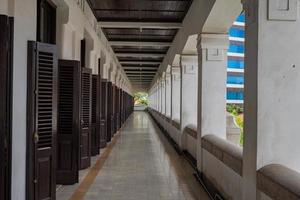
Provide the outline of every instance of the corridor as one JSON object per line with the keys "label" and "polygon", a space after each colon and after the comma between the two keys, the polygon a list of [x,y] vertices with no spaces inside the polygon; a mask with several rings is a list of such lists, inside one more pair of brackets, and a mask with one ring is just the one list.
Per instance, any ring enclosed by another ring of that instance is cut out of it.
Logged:
{"label": "corridor", "polygon": [[196,180],[193,175],[193,170],[187,162],[181,157],[176,152],[147,113],[143,112],[134,112],[121,130],[115,137],[112,143],[116,142],[106,160],[101,159],[110,147],[104,150],[98,159],[104,162],[103,166],[100,170],[96,170],[98,174],[91,185],[88,189],[83,183],[89,178],[87,174],[78,186],[63,186],[57,192],[58,200],[68,199],[68,196],[63,194],[68,190],[64,189],[70,187],[74,190],[72,200],[80,199],[91,200],[155,200],[163,199],[164,200],[204,200],[209,199],[199,183]]}

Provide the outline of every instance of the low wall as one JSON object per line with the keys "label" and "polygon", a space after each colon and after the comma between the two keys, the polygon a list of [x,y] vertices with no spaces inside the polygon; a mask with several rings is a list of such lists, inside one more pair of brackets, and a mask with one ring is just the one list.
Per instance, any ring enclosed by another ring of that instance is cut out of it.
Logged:
{"label": "low wall", "polygon": [[243,166],[242,155],[242,149],[236,145],[226,140],[220,138],[214,135],[207,135],[202,138],[202,172],[205,177],[208,181],[214,185],[214,186],[221,194],[225,199],[242,200],[242,170]]}
{"label": "low wall", "polygon": [[269,200],[273,199],[278,200],[300,200],[300,173],[290,169],[282,165],[276,164],[272,164],[266,166],[262,168],[257,171],[257,180],[258,198],[256,199],[263,200]]}
{"label": "low wall", "polygon": [[185,139],[185,144],[183,145],[183,149],[187,151],[188,151],[189,154],[192,155],[195,160],[196,160],[197,156],[197,127],[194,125],[188,125],[188,126],[184,128],[183,132],[183,136]]}
{"label": "low wall", "polygon": [[181,137],[180,124],[179,120],[171,120],[170,118],[163,115],[157,111],[150,108],[148,108],[149,113],[151,114],[156,121],[164,130],[168,135],[176,144],[177,146],[181,147]]}

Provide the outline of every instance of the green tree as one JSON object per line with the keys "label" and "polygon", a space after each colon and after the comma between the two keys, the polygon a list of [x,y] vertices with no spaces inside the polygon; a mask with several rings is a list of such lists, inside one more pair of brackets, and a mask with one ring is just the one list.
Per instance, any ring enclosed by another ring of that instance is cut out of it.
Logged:
{"label": "green tree", "polygon": [[149,101],[148,98],[148,93],[142,92],[138,92],[134,94],[134,98],[135,104],[141,104],[147,106],[148,106]]}

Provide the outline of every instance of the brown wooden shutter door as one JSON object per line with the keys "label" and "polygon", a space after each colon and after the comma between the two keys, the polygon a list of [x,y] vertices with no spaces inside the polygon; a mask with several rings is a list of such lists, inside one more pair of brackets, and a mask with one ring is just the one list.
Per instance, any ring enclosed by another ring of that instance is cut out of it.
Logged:
{"label": "brown wooden shutter door", "polygon": [[107,95],[108,93],[107,100],[107,142],[110,142],[112,137],[113,129],[113,120],[112,115],[113,117],[113,103],[112,84],[111,82],[107,82],[107,88],[108,92]]}
{"label": "brown wooden shutter door", "polygon": [[106,147],[107,143],[107,94],[107,84],[106,80],[102,79],[101,82],[101,132],[100,143],[100,147],[102,148]]}
{"label": "brown wooden shutter door", "polygon": [[28,51],[29,55],[28,60],[28,94],[27,101],[28,105],[27,112],[27,148],[27,168],[28,172],[27,183],[27,199],[33,200],[48,199],[55,200],[56,180],[56,143],[57,121],[57,49],[55,45],[46,44],[30,41]]}
{"label": "brown wooden shutter door", "polygon": [[0,79],[0,199],[6,200],[10,200],[11,170],[11,132],[12,94],[12,74],[13,36],[13,18],[9,18],[8,16],[0,15]]}
{"label": "brown wooden shutter door", "polygon": [[99,100],[100,96],[99,82],[100,80],[99,75],[92,75],[92,116],[91,135],[91,155],[94,156],[100,153],[99,151],[100,147],[100,102]]}
{"label": "brown wooden shutter door", "polygon": [[91,163],[91,147],[90,149],[91,143],[91,105],[92,95],[91,97],[92,89],[92,70],[87,68],[82,68],[81,83],[81,122],[80,153],[80,169],[84,169],[89,167]]}
{"label": "brown wooden shutter door", "polygon": [[113,83],[112,88],[112,117],[111,115],[112,119],[111,118],[112,122],[112,134],[113,136],[116,132],[116,122],[117,124],[116,119],[116,87]]}
{"label": "brown wooden shutter door", "polygon": [[57,145],[57,184],[73,184],[78,183],[79,165],[79,157],[80,135],[80,114],[81,78],[81,69],[79,61],[67,60],[59,60],[58,75],[59,80],[58,85],[59,90],[58,97],[58,122]]}
{"label": "brown wooden shutter door", "polygon": [[115,86],[115,131],[117,132],[119,129],[119,122],[120,124],[119,117],[119,90],[117,86]]}

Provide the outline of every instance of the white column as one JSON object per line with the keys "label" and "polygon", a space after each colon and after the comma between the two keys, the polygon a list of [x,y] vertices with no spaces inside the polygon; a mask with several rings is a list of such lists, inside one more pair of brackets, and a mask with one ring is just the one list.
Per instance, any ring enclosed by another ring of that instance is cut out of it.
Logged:
{"label": "white column", "polygon": [[226,139],[226,91],[227,69],[227,51],[229,43],[229,39],[227,34],[199,34],[198,49],[199,69],[198,78],[198,133],[197,156],[197,162],[198,168],[201,172],[201,161],[202,159],[201,154],[202,150],[201,145],[201,137],[202,137],[208,134],[213,134],[221,138]]}
{"label": "white column", "polygon": [[167,117],[171,117],[171,73],[166,73],[166,115]]}
{"label": "white column", "polygon": [[271,163],[280,164],[299,172],[300,172],[300,163],[299,159],[300,151],[299,140],[300,142],[300,136],[299,132],[300,128],[299,118],[300,108],[299,104],[300,100],[300,37],[299,0],[276,1],[258,0],[252,0],[245,4],[246,14],[246,35],[245,100],[244,155],[243,165],[244,189],[244,199],[256,199],[256,170]]}
{"label": "white column", "polygon": [[162,108],[161,110],[161,84],[159,79],[157,84],[158,86],[158,110],[156,111],[161,112]]}
{"label": "white column", "polygon": [[164,116],[166,112],[166,86],[165,79],[165,75],[163,75],[161,82],[161,86],[162,102],[162,112],[161,112]]}
{"label": "white column", "polygon": [[180,61],[181,65],[182,75],[181,89],[182,93],[181,97],[182,101],[181,102],[181,127],[182,131],[187,125],[194,124],[192,125],[197,125],[197,100],[198,72],[198,56],[196,55],[181,55]]}
{"label": "white column", "polygon": [[172,109],[172,120],[176,120],[180,121],[180,113],[181,91],[180,86],[181,88],[181,74],[180,67],[172,67]]}

